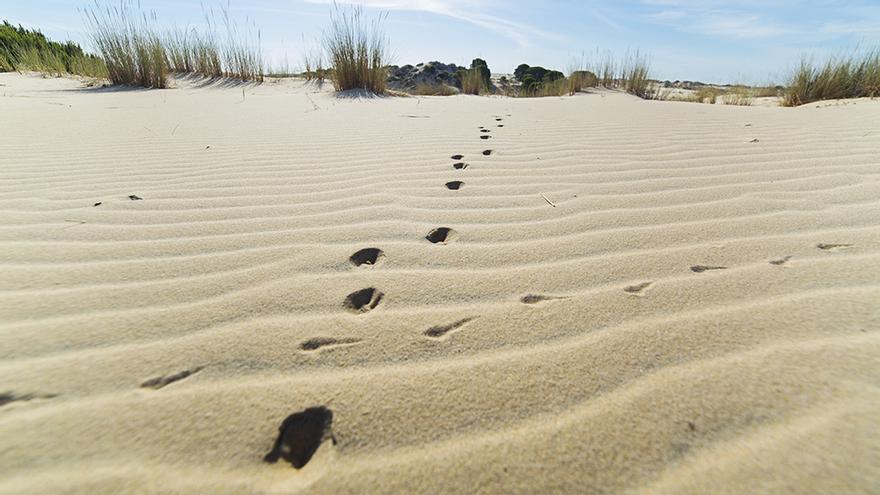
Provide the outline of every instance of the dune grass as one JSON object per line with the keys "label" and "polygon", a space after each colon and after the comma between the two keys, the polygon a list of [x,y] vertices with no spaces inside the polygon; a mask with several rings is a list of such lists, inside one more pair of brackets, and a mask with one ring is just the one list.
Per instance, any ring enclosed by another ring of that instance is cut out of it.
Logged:
{"label": "dune grass", "polygon": [[342,6],[334,4],[331,14],[330,28],[324,34],[324,48],[332,68],[330,76],[337,91],[360,89],[381,95],[386,91],[388,56],[388,39],[384,32],[383,23],[388,14],[381,14],[376,18],[368,21],[361,6]]}
{"label": "dune grass", "polygon": [[797,106],[822,100],[880,96],[880,49],[875,48],[858,54],[834,57],[820,65],[804,58],[790,77],[783,98],[783,106]]}
{"label": "dune grass", "polygon": [[757,92],[755,89],[742,85],[735,85],[728,89],[722,97],[721,100],[724,105],[744,106],[751,106],[755,99]]}
{"label": "dune grass", "polygon": [[229,17],[227,8],[205,10],[205,26],[201,30],[194,28],[173,28],[164,32],[160,30],[156,13],[141,11],[138,5],[130,0],[123,0],[117,5],[103,6],[97,2],[91,7],[83,10],[90,35],[106,66],[110,83],[136,85],[151,88],[167,88],[169,73],[193,74],[213,78],[225,77],[262,82],[264,66],[259,31],[250,24],[243,29]]}
{"label": "dune grass", "polygon": [[407,92],[412,95],[433,96],[452,96],[459,93],[456,88],[443,84],[417,84],[415,88]]}
{"label": "dune grass", "polygon": [[461,78],[462,88],[462,93],[466,94],[475,95],[485,94],[488,90],[484,79],[478,68],[472,68],[464,71],[464,72]]}

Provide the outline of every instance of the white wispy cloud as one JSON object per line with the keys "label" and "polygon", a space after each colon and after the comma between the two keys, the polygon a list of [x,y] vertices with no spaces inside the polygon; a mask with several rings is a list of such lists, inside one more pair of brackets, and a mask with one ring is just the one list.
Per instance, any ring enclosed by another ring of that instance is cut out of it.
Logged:
{"label": "white wispy cloud", "polygon": [[790,28],[766,16],[766,4],[746,1],[735,2],[727,0],[642,0],[642,4],[650,11],[646,17],[654,23],[666,25],[680,31],[731,38],[744,39],[780,36],[793,32]]}
{"label": "white wispy cloud", "polygon": [[[516,42],[521,47],[530,46],[530,40],[536,36],[548,39],[558,40],[562,38],[558,35],[537,29],[532,26],[487,13],[493,2],[485,1],[474,0],[362,0],[351,2],[338,2],[342,3],[350,3],[380,10],[425,12],[443,16],[462,21],[488,30],[509,38]],[[305,0],[310,3],[332,4],[334,0]]]}

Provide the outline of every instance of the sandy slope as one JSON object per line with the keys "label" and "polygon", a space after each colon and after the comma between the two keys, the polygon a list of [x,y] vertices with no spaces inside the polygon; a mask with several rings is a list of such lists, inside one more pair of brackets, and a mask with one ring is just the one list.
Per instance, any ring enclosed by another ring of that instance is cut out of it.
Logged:
{"label": "sandy slope", "polygon": [[[469,97],[373,99],[341,98],[292,83],[153,91],[84,90],[72,82],[3,74],[0,79],[0,389],[9,401],[0,407],[0,493],[107,492],[245,493],[483,492],[674,493],[871,493],[880,483],[880,105],[868,100],[791,109],[643,102],[617,92],[532,100]],[[285,416],[321,404],[333,411],[332,435],[303,469],[264,462]],[[348,294],[374,287],[384,295],[372,311],[356,315],[343,306]],[[348,258],[363,247],[383,250],[375,265],[353,266]],[[437,226],[454,229],[445,245],[424,239]],[[463,180],[459,191],[443,184]]]}

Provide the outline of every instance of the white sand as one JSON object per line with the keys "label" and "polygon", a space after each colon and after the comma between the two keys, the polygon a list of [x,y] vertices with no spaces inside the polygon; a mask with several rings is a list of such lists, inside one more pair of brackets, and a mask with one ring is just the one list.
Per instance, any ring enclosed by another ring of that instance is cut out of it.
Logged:
{"label": "white sand", "polygon": [[[794,109],[649,102],[609,91],[566,98],[341,98],[291,82],[242,87],[133,91],[83,90],[73,81],[0,74],[0,390],[13,400],[0,407],[0,493],[385,493],[877,493],[880,472],[880,102],[825,103]],[[303,469],[263,462],[288,414],[321,404],[333,411],[332,434]],[[385,294],[373,311],[356,315],[342,306],[348,294],[371,286]],[[362,248],[380,248],[384,253],[375,266],[354,267],[347,259]],[[447,244],[431,244],[424,236],[436,226],[455,229]],[[157,389],[140,384],[189,370],[195,373]],[[318,337],[338,344],[304,352],[301,344]],[[465,183],[457,192],[443,186],[454,179]],[[456,153],[470,166],[454,171]],[[693,272],[695,266],[727,268]],[[481,141],[480,125],[492,131]]]}

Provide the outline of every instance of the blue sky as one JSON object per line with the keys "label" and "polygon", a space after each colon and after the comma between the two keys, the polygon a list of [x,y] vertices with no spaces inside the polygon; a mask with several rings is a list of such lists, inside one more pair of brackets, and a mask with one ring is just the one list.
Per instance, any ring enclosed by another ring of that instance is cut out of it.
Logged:
{"label": "blue sky", "polygon": [[[396,64],[435,60],[465,64],[475,57],[485,58],[493,72],[511,72],[520,62],[564,70],[576,59],[596,60],[596,52],[638,50],[650,56],[654,75],[661,79],[680,79],[761,84],[780,81],[804,54],[821,58],[847,50],[880,45],[880,0],[587,0],[523,1],[477,0],[364,0],[369,13],[388,12],[386,26]],[[330,0],[228,0],[234,17],[253,20],[260,29],[264,51],[270,60],[278,63],[286,56],[291,66],[298,66],[305,45],[312,45],[329,18]],[[79,8],[89,5],[92,0],[0,0],[0,19],[40,29],[52,38],[73,40],[88,44]],[[140,0],[143,8],[155,11],[163,24],[196,25],[203,19],[201,3],[216,5],[218,0]]]}

